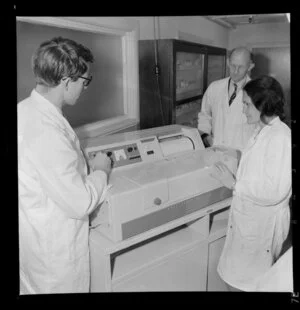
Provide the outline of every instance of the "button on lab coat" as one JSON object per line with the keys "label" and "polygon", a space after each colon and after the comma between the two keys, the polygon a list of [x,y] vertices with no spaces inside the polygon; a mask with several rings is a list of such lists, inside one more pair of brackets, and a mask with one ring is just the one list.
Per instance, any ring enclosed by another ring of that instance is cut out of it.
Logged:
{"label": "button on lab coat", "polygon": [[257,135],[258,127],[243,152],[236,176],[236,183],[233,200],[230,210],[226,239],[217,270],[223,279],[232,286],[247,291],[256,290],[258,278],[268,270],[280,253],[282,245],[288,234],[290,221],[289,199],[291,195],[291,136],[289,127],[277,117],[269,124],[265,126]]}
{"label": "button on lab coat", "polygon": [[88,214],[103,201],[107,187],[107,175],[102,171],[96,171],[87,176],[87,166],[77,137],[70,125],[58,109],[33,89],[31,96],[18,104],[18,166],[19,188],[19,233],[20,267],[20,294],[50,293],[89,292],[89,250],[88,246],[89,220]]}
{"label": "button on lab coat", "polygon": [[[228,87],[229,77],[227,78],[212,82],[207,89],[203,97],[201,111],[198,115],[198,129],[205,133],[212,134],[213,138],[213,145],[222,145],[242,150],[246,145],[254,130],[255,126],[253,125],[249,125],[243,111],[242,95],[243,93],[241,89],[237,92],[236,97],[229,107]],[[247,76],[246,83],[250,80]]]}

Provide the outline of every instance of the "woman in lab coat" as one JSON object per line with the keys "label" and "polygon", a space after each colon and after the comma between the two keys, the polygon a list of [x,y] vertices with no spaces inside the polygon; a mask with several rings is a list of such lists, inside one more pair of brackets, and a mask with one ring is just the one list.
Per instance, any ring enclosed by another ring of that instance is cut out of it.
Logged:
{"label": "woman in lab coat", "polygon": [[212,176],[218,179],[228,188],[233,188],[234,194],[230,210],[226,240],[218,266],[218,272],[222,279],[232,288],[244,291],[252,291],[256,290],[258,280],[272,265],[278,258],[284,241],[288,235],[290,220],[289,199],[291,195],[291,133],[289,127],[279,119],[283,116],[284,96],[281,86],[273,77],[263,76],[247,83],[243,90],[243,110],[249,124],[256,124],[256,130],[243,151],[236,178],[223,163],[217,163]]}
{"label": "woman in lab coat", "polygon": [[19,193],[19,236],[20,270],[20,294],[31,294],[88,292],[90,279],[89,268],[89,250],[88,245],[89,219],[88,215],[103,201],[107,187],[107,177],[110,171],[111,160],[105,155],[98,154],[90,163],[92,172],[88,175],[88,167],[80,147],[79,141],[74,131],[62,113],[62,106],[67,105],[74,105],[83,90],[87,88],[88,84],[92,79],[88,77],[89,67],[89,62],[93,62],[93,57],[89,49],[71,40],[60,38],[55,38],[42,44],[37,50],[33,58],[33,68],[37,84],[30,96],[18,104],[18,163]]}

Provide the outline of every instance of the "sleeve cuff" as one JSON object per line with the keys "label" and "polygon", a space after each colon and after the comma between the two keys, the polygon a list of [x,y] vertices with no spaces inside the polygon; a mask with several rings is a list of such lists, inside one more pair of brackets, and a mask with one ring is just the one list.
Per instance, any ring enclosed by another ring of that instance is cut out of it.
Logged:
{"label": "sleeve cuff", "polygon": [[206,137],[210,135],[208,133],[204,133],[202,134],[201,135],[202,140],[206,138]]}

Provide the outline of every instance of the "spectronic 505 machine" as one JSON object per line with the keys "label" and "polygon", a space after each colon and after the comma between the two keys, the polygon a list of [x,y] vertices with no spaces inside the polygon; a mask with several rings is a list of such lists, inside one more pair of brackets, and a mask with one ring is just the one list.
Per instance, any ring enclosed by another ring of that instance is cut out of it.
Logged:
{"label": "spectronic 505 machine", "polygon": [[93,157],[96,152],[105,152],[111,159],[113,168],[109,180],[110,188],[105,201],[102,205],[92,216],[92,226],[108,238],[115,242],[127,239],[189,214],[231,196],[233,192],[222,186],[220,182],[211,177],[212,164],[218,161],[224,161],[232,171],[236,171],[237,161],[230,151],[210,148],[205,149],[197,129],[178,125],[171,125],[149,129],[112,135],[100,138],[94,143],[98,146],[89,145],[85,150],[89,158]]}
{"label": "spectronic 505 machine", "polygon": [[109,179],[109,188],[104,202],[91,215],[91,226],[89,240],[91,264],[91,292],[116,291],[164,291],[185,290],[190,291],[217,290],[223,285],[218,278],[216,267],[226,230],[227,221],[214,214],[226,214],[221,210],[227,209],[230,204],[232,192],[211,176],[214,162],[223,161],[234,173],[237,166],[237,156],[234,150],[215,147],[205,149],[197,129],[178,125],[171,125],[143,130],[116,134],[97,138],[89,139],[85,149],[86,155],[91,158],[98,152],[105,152],[112,159],[112,169]]}

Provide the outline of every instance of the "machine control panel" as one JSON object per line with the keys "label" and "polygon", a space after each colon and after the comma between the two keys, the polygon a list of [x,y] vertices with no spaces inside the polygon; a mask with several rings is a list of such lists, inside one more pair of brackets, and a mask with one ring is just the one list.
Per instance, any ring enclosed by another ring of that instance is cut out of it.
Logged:
{"label": "machine control panel", "polygon": [[133,163],[141,162],[142,161],[140,153],[136,143],[126,145],[113,147],[105,149],[102,149],[98,151],[92,151],[88,153],[89,158],[93,158],[96,154],[98,152],[106,153],[109,158],[110,156],[110,158],[112,162],[112,168],[114,168],[127,165]]}
{"label": "machine control panel", "polygon": [[110,157],[112,164],[112,168],[115,168],[127,166],[133,164],[149,162],[164,158],[161,149],[160,144],[157,137],[152,137],[141,139],[134,141],[128,142],[124,144],[115,145],[117,144],[107,145],[107,147],[95,147],[87,148],[86,151],[87,157],[90,159],[94,158],[98,152],[105,153]]}

